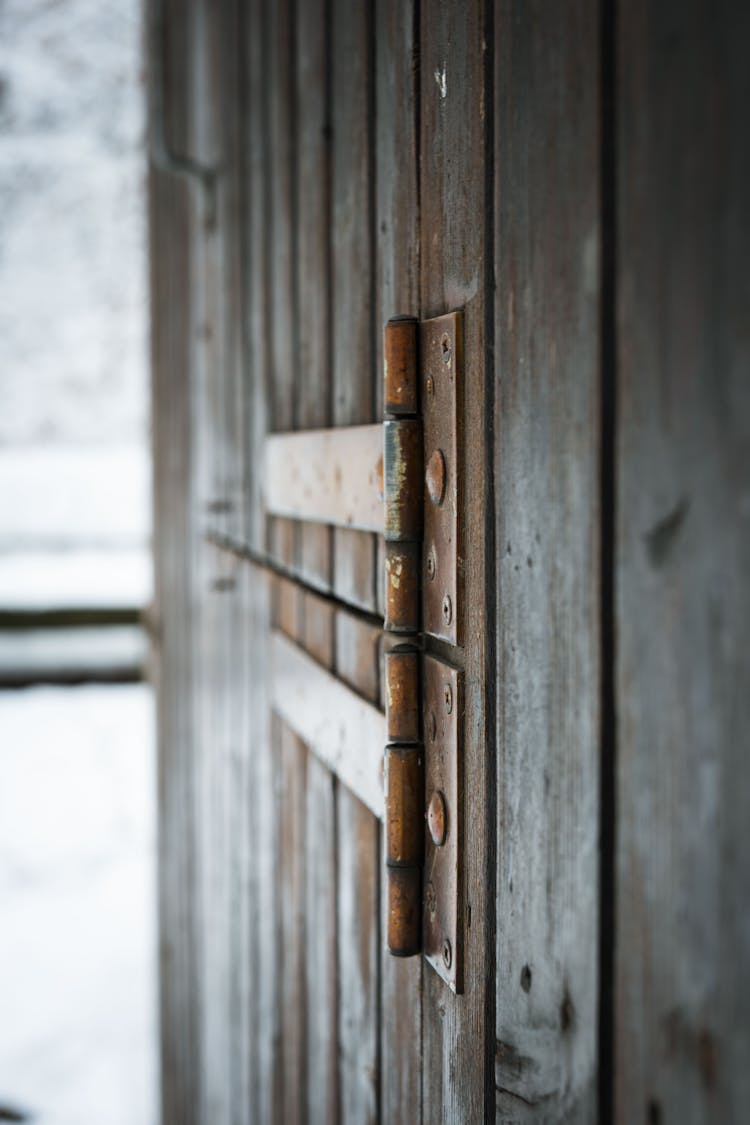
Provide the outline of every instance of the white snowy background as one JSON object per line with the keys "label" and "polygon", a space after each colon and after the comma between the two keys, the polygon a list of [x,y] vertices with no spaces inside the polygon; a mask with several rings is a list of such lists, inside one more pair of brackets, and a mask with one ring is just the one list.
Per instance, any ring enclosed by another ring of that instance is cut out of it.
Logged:
{"label": "white snowy background", "polygon": [[[146,340],[145,172],[141,0],[0,0],[0,610],[72,606],[144,606],[150,598],[148,408]],[[148,686],[135,685],[0,691],[0,1107],[16,1109],[42,1125],[154,1125],[156,1119],[155,771],[152,698]]]}

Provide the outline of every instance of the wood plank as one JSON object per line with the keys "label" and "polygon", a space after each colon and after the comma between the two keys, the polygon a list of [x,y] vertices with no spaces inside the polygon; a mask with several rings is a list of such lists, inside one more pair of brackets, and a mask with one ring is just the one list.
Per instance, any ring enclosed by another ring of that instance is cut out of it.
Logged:
{"label": "wood plank", "polygon": [[493,978],[494,826],[489,818],[494,807],[493,777],[495,729],[487,721],[486,683],[493,683],[492,650],[488,655],[486,629],[494,614],[494,599],[487,583],[486,556],[494,569],[492,523],[485,519],[489,427],[493,388],[487,365],[485,332],[487,272],[485,173],[485,129],[493,101],[484,92],[485,42],[489,43],[484,5],[477,0],[461,5],[443,0],[424,0],[420,5],[420,86],[421,316],[426,318],[464,307],[466,373],[463,404],[463,432],[466,437],[461,478],[470,484],[462,498],[465,515],[465,650],[451,650],[451,658],[464,665],[467,712],[464,759],[466,792],[474,795],[470,814],[465,815],[464,863],[465,995],[456,998],[434,972],[423,969],[423,1062],[425,1075],[423,1113],[425,1120],[485,1120],[489,1110],[492,999],[487,993]]}
{"label": "wood plank", "polygon": [[498,680],[498,778],[496,930],[497,968],[495,1080],[498,1120],[514,1120],[524,1106],[553,1120],[596,1121],[597,1080],[599,701],[599,401],[600,360],[598,7],[594,0],[582,0],[542,14],[509,2],[496,7],[495,238],[497,363],[502,375],[496,405],[495,495],[497,528]]}
{"label": "wood plank", "polygon": [[618,716],[616,962],[616,1121],[742,1121],[750,1118],[750,908],[750,851],[746,845],[750,782],[747,760],[747,623],[750,618],[747,481],[750,411],[747,263],[750,250],[750,156],[746,119],[750,85],[745,48],[750,32],[750,15],[745,5],[694,1],[653,6],[639,0],[617,11],[617,370],[617,454],[616,707]]}
{"label": "wood plank", "polygon": [[235,559],[205,543],[196,560],[197,625],[200,644],[196,646],[196,677],[192,700],[199,756],[196,765],[196,799],[193,812],[199,841],[198,877],[196,891],[200,912],[198,935],[201,960],[200,978],[202,1095],[201,1119],[227,1123],[231,1120],[231,1079],[230,968],[231,930],[229,877],[231,868],[230,827],[231,764],[229,755],[227,689],[229,678],[230,635],[235,614]]}
{"label": "wood plank", "polygon": [[[346,787],[339,786],[337,792],[337,856],[338,860],[337,901],[339,982],[338,1008],[340,1112],[342,1122],[374,1122],[380,1120],[380,996],[379,965],[382,943],[379,894],[382,862],[382,843],[379,821]],[[343,611],[336,614],[336,671],[375,705],[379,696],[379,663],[377,658],[379,630]],[[381,764],[385,742],[383,737],[380,754]]]}
{"label": "wood plank", "polygon": [[[372,182],[374,173],[371,150],[373,122],[371,118],[373,83],[370,52],[372,45],[369,4],[352,5],[345,0],[331,0],[331,105],[333,138],[331,180],[331,236],[332,276],[331,280],[333,425],[354,425],[378,422],[374,414],[376,400],[375,333],[373,298]],[[342,600],[369,610],[376,608],[376,544],[371,535],[344,529],[333,530],[334,590]]]}
{"label": "wood plank", "polygon": [[380,819],[383,815],[383,750],[385,743],[384,714],[348,687],[338,677],[330,673],[280,632],[274,632],[270,642],[273,708],[309,747],[314,754]]}
{"label": "wood plank", "polygon": [[264,69],[265,48],[262,19],[263,0],[250,0],[245,18],[243,49],[246,61],[246,119],[244,124],[245,234],[244,247],[246,284],[243,322],[246,326],[244,339],[246,395],[244,407],[247,486],[245,540],[258,557],[266,551],[266,519],[264,507],[262,462],[266,433],[273,428],[272,407],[267,379],[270,363],[269,321],[270,293],[267,285],[269,250],[267,214],[269,187],[266,171],[267,159],[265,144],[267,87]]}
{"label": "wood plank", "polygon": [[269,435],[266,440],[264,466],[266,504],[268,512],[298,519],[382,533],[384,522],[383,489],[383,425],[367,425]]}
{"label": "wood plank", "polygon": [[307,1024],[305,989],[306,931],[304,927],[305,885],[307,880],[305,847],[306,833],[306,771],[307,755],[303,744],[284,725],[280,733],[279,755],[281,798],[279,825],[278,858],[281,907],[280,950],[282,1083],[280,1120],[291,1125],[299,1125],[306,1121],[307,1085],[306,1065],[307,1049],[305,1038]]}
{"label": "wood plank", "polygon": [[[336,901],[337,897],[336,844],[336,795],[338,784],[334,775],[310,753],[307,762],[307,783],[305,797],[305,841],[306,873],[304,893],[306,1033],[305,1037],[307,1086],[305,1111],[309,1125],[334,1125],[338,1119],[337,946]],[[302,645],[321,666],[332,668],[334,654],[333,608],[329,602],[308,594],[303,601]]]}
{"label": "wood plank", "polygon": [[[296,393],[298,426],[305,428],[331,425],[330,210],[330,108],[327,9],[326,0],[308,0],[297,6],[296,73],[297,151],[297,299],[299,325],[299,361]],[[327,527],[301,526],[299,530],[299,573],[308,584],[324,590],[330,589],[332,564],[332,533]]]}
{"label": "wood plank", "polygon": [[[192,681],[192,605],[190,575],[192,524],[189,484],[191,433],[189,293],[183,281],[191,269],[190,221],[193,202],[190,186],[184,179],[173,177],[150,161],[148,181],[149,195],[152,409],[155,582],[154,616],[157,623],[153,664],[157,703],[158,788],[159,829],[158,844],[159,982],[162,1119],[195,1122],[200,1101],[199,1020],[196,988],[185,988],[185,980],[198,980],[193,877],[196,851],[192,813],[193,759],[194,752],[192,723],[184,701],[190,697]],[[150,17],[149,118],[163,113],[163,127],[174,144],[183,148],[187,135],[187,72],[182,62],[186,54],[187,22],[175,19],[176,3],[165,0],[162,17],[169,31],[163,44],[154,9]]]}
{"label": "wood plank", "polygon": [[[267,162],[262,174],[267,177],[266,252],[267,273],[263,283],[269,287],[269,372],[262,377],[267,378],[271,402],[271,427],[274,431],[291,430],[295,424],[295,373],[297,369],[298,339],[295,312],[295,203],[294,61],[292,47],[294,40],[291,0],[265,1],[263,15],[264,59],[264,79],[268,100],[268,113],[265,138]],[[289,570],[293,570],[296,562],[296,534],[294,525],[287,520],[269,518],[267,547],[269,554]]]}

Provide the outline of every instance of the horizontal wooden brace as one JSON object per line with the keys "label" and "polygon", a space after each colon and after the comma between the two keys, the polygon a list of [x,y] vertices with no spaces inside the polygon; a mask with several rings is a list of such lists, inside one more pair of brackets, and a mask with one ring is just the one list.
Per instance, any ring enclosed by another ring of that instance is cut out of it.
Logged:
{"label": "horizontal wooden brace", "polygon": [[365,700],[280,632],[274,631],[271,638],[272,664],[272,707],[329,770],[381,820],[384,816],[384,752],[386,728],[384,713]]}
{"label": "horizontal wooden brace", "polygon": [[383,426],[377,424],[275,434],[266,438],[264,454],[264,491],[266,508],[269,514],[368,531],[382,534],[384,526],[383,483]]}

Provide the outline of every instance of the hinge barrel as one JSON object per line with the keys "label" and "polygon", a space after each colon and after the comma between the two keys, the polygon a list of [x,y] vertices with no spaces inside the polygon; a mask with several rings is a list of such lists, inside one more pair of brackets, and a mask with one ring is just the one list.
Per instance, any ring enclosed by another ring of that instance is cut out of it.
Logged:
{"label": "hinge barrel", "polygon": [[[423,445],[421,421],[418,416],[417,320],[399,319],[387,323],[384,341],[384,491],[386,556],[385,561],[385,630],[392,633],[417,635],[420,623],[423,505]],[[400,645],[386,652],[385,665],[387,740],[385,766],[385,857],[387,877],[387,899],[386,944],[392,955],[411,956],[421,952],[422,896],[422,871],[424,848],[424,782],[420,716],[419,650],[414,646]]]}

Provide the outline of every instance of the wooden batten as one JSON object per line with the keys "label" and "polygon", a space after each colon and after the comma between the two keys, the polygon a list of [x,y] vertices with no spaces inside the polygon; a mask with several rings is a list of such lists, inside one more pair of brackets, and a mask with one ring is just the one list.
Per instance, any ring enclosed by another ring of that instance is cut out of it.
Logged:
{"label": "wooden batten", "polygon": [[363,531],[382,533],[384,521],[383,496],[383,435],[381,425],[365,425],[275,434],[266,437],[264,453],[264,491],[266,507],[269,514]]}
{"label": "wooden batten", "polygon": [[385,721],[383,713],[327,670],[278,630],[271,635],[271,702],[274,710],[308,747],[371,812],[382,820],[384,813],[383,778],[383,747],[385,743]]}

